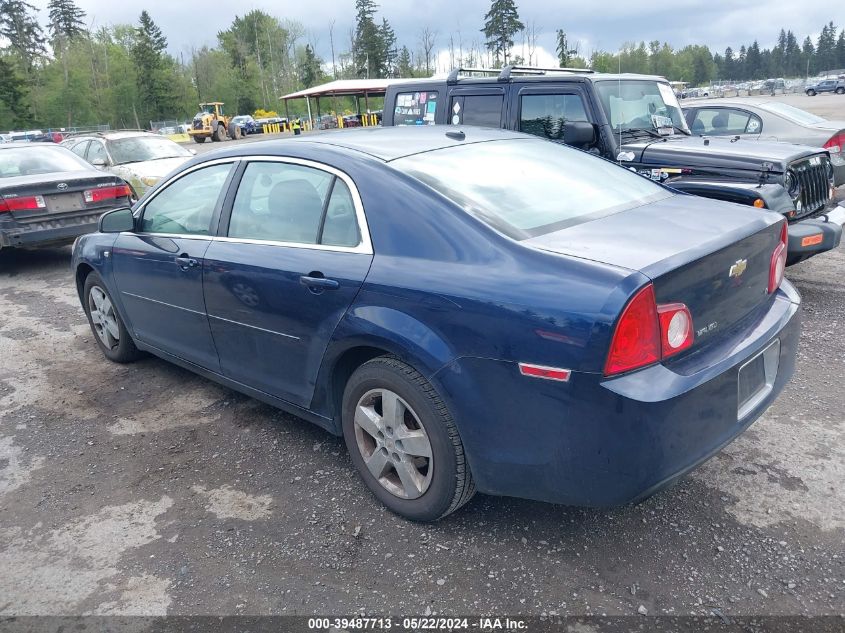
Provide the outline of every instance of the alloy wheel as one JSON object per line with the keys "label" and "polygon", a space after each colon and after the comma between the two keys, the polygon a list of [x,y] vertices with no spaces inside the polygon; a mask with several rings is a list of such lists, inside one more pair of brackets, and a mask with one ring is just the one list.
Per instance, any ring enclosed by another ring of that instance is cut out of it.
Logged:
{"label": "alloy wheel", "polygon": [[410,406],[395,393],[387,389],[375,389],[367,392],[360,399],[355,409],[354,426],[357,447],[368,470],[381,486],[397,497],[404,499],[415,499],[421,497],[430,487],[434,467],[431,442],[417,415]]}
{"label": "alloy wheel", "polygon": [[88,301],[89,312],[96,334],[105,347],[109,349],[113,349],[118,346],[120,338],[120,332],[115,311],[111,301],[105,291],[97,286],[93,286],[89,292]]}

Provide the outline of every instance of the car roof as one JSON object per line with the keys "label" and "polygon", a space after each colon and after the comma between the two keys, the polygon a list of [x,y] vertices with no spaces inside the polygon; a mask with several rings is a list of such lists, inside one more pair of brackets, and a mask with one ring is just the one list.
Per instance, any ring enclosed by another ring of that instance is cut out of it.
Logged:
{"label": "car roof", "polygon": [[[318,132],[303,136],[244,144],[224,153],[228,156],[243,156],[267,153],[273,154],[282,153],[285,148],[301,145],[319,145],[362,153],[384,161],[389,161],[415,154],[461,145],[511,139],[537,139],[529,135],[498,129],[467,126],[391,126],[379,127],[356,128]],[[221,155],[217,152],[213,152],[217,158]]]}

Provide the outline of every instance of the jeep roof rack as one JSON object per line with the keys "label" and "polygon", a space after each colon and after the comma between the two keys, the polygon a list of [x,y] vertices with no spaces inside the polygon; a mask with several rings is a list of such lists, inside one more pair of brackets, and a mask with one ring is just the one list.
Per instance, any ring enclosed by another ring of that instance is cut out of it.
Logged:
{"label": "jeep roof rack", "polygon": [[481,74],[492,75],[496,73],[498,81],[506,82],[510,80],[513,75],[546,75],[547,73],[586,74],[592,74],[596,72],[591,69],[567,68],[546,68],[530,66],[516,65],[507,65],[500,69],[480,68],[466,68],[460,67],[455,69],[450,72],[447,78],[447,83],[456,83],[462,75],[469,74]]}

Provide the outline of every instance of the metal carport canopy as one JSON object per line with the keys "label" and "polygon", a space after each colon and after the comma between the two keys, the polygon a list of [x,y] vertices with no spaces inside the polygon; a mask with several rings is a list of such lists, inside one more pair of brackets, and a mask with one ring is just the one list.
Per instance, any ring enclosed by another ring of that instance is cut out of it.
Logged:
{"label": "metal carport canopy", "polygon": [[355,96],[358,109],[360,115],[360,105],[357,98],[363,97],[367,103],[366,108],[369,109],[368,96],[383,96],[388,86],[393,84],[411,81],[413,79],[399,79],[378,78],[374,79],[364,79],[336,80],[279,97],[285,104],[286,115],[290,118],[287,109],[288,100],[302,98],[306,99],[308,109],[309,119],[313,121],[310,99],[314,97],[317,101],[319,117],[319,101],[320,97]]}

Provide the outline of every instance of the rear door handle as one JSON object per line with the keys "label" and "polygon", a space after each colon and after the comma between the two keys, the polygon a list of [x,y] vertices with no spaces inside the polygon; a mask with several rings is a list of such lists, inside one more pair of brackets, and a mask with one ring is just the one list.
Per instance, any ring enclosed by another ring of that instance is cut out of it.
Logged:
{"label": "rear door handle", "polygon": [[338,289],[340,284],[335,280],[322,277],[306,276],[300,276],[300,283],[312,290],[329,290]]}
{"label": "rear door handle", "polygon": [[181,269],[186,271],[191,268],[197,267],[199,265],[199,261],[197,259],[191,258],[186,255],[182,255],[175,258],[175,262]]}

